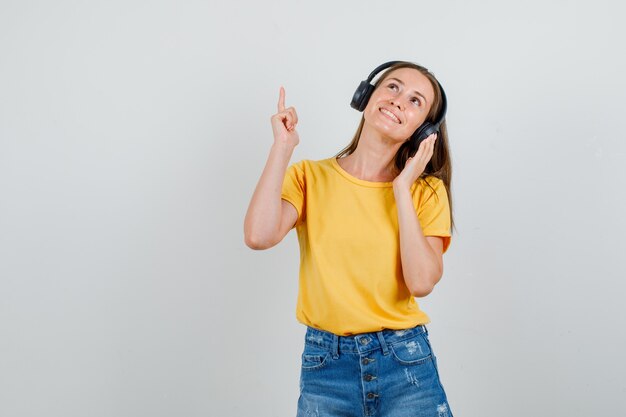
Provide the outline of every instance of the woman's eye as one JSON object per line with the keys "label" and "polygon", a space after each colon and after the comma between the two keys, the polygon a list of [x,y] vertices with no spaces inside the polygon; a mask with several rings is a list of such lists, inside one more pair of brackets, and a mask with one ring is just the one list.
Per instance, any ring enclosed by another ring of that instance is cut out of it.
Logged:
{"label": "woman's eye", "polygon": [[[421,101],[416,97],[415,96],[412,100],[413,102],[419,106],[421,105]],[[388,85],[388,88],[397,88],[397,85],[393,83],[392,83]]]}

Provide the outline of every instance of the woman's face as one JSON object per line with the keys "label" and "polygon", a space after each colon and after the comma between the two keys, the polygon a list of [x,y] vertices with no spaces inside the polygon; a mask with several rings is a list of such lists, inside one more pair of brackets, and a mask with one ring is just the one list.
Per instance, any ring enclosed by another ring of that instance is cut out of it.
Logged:
{"label": "woman's face", "polygon": [[409,138],[426,119],[434,99],[434,89],[428,78],[417,70],[410,68],[400,68],[389,73],[372,94],[364,111],[365,122],[385,136],[403,142]]}

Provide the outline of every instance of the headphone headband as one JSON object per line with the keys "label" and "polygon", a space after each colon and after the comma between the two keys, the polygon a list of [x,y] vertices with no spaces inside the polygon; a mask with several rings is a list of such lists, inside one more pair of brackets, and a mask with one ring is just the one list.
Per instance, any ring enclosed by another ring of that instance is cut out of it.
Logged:
{"label": "headphone headband", "polygon": [[403,63],[406,61],[390,61],[385,63],[384,63],[375,68],[370,74],[367,79],[368,82],[371,82],[374,77],[380,72],[385,69],[398,63]]}

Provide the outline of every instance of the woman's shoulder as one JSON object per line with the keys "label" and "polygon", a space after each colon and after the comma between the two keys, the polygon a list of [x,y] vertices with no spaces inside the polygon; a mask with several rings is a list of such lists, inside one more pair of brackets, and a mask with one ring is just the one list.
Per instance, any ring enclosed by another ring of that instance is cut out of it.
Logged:
{"label": "woman's shoulder", "polygon": [[301,159],[290,163],[290,165],[294,165],[302,169],[317,169],[322,168],[331,167],[333,163],[333,156],[328,158],[318,159]]}
{"label": "woman's shoulder", "polygon": [[437,200],[441,196],[448,197],[448,188],[443,179],[433,175],[426,175],[428,176],[421,177],[417,180],[415,188],[412,193],[415,200],[418,201],[428,201],[433,196],[437,196]]}
{"label": "woman's shoulder", "polygon": [[446,185],[444,180],[434,175],[431,174],[420,177],[417,181],[418,186],[423,187],[429,187],[436,188],[445,187]]}

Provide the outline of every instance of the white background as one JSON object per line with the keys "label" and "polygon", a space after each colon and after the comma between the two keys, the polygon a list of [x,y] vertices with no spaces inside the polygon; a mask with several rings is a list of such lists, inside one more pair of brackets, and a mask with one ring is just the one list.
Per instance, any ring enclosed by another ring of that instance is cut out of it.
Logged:
{"label": "white background", "polygon": [[624,102],[626,97],[623,7],[619,1],[343,2],[59,1],[1,1],[0,6],[0,414],[4,416],[295,416],[304,328],[295,318],[299,254],[295,230],[270,251],[253,251],[243,244],[243,219],[273,140],[269,117],[275,113],[280,85],[286,89],[286,104],[297,108],[301,141],[291,160],[328,158],[349,143],[362,115],[348,106],[356,86],[381,62],[397,59],[414,61],[431,69],[445,88],[449,100],[448,123],[453,164],[453,203],[457,228],[444,261],[445,275],[430,296],[416,300],[433,321],[428,326],[452,412],[458,417],[625,415],[626,409],[624,234],[626,230]]}

